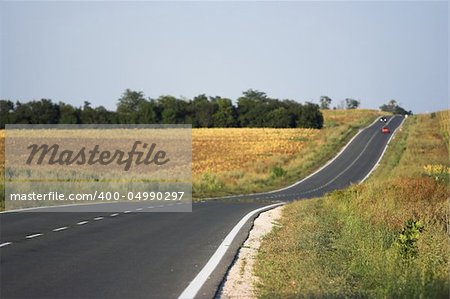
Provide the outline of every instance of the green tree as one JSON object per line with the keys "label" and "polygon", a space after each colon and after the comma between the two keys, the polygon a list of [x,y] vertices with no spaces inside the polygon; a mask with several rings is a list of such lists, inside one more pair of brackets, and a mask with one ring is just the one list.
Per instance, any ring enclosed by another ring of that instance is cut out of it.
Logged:
{"label": "green tree", "polygon": [[360,105],[360,101],[354,99],[348,98],[346,98],[345,101],[346,105],[346,109],[357,109]]}
{"label": "green tree", "polygon": [[201,94],[193,99],[192,104],[193,118],[192,123],[193,127],[203,127],[208,128],[213,126],[213,117],[214,113],[218,110],[217,104],[209,100],[205,94]]}
{"label": "green tree", "polygon": [[76,108],[69,104],[66,104],[60,101],[59,105],[59,109],[60,113],[59,118],[59,123],[62,124],[76,124],[80,123],[80,117],[79,113]]}
{"label": "green tree", "polygon": [[94,120],[96,124],[114,124],[118,123],[116,113],[108,110],[104,107],[103,106],[99,106],[95,108],[94,109]]}
{"label": "green tree", "polygon": [[297,127],[308,128],[312,128],[321,129],[323,126],[323,116],[317,104],[315,104],[307,102],[305,105],[303,105],[301,113],[297,122]]}
{"label": "green tree", "polygon": [[188,104],[186,101],[180,100],[172,96],[162,96],[157,99],[158,107],[159,112],[160,110],[161,119],[161,123],[166,124],[179,124],[190,123],[187,121],[188,109]]}
{"label": "green tree", "polygon": [[213,115],[213,123],[214,127],[236,127],[237,123],[236,116],[236,110],[232,103],[233,102],[229,99],[218,97],[216,97],[211,100],[216,103],[217,107],[217,111]]}
{"label": "green tree", "polygon": [[6,100],[0,100],[0,128],[5,128],[5,124],[9,124],[13,122],[14,104],[12,101]]}
{"label": "green tree", "polygon": [[287,128],[291,127],[291,116],[289,112],[286,108],[282,107],[280,107],[270,111],[267,115],[268,120],[267,122],[267,126],[273,128]]}
{"label": "green tree", "polygon": [[137,123],[142,124],[154,124],[158,123],[157,105],[155,101],[151,99],[140,102],[137,108]]}
{"label": "green tree", "polygon": [[320,108],[325,110],[330,109],[330,105],[332,101],[328,96],[321,96],[320,99]]}
{"label": "green tree", "polygon": [[267,97],[265,93],[255,90],[250,89],[244,92],[243,91],[243,96],[238,99],[237,102],[238,121],[241,127],[264,127],[267,118],[267,114],[270,110],[270,101]]}
{"label": "green tree", "polygon": [[38,101],[32,101],[25,103],[16,102],[16,108],[14,112],[13,120],[15,124],[57,124],[59,121],[59,105],[54,103],[49,99],[42,99]]}
{"label": "green tree", "polygon": [[399,106],[395,100],[391,99],[388,103],[381,106],[380,105],[380,110],[382,111],[391,113],[395,114],[408,115],[413,113],[410,111],[405,110],[403,107]]}
{"label": "green tree", "polygon": [[139,92],[130,90],[131,89],[126,89],[124,93],[122,94],[121,98],[119,98],[117,106],[117,113],[119,122],[125,124],[133,124],[138,123],[138,110],[142,105],[142,103],[146,101],[143,92]]}

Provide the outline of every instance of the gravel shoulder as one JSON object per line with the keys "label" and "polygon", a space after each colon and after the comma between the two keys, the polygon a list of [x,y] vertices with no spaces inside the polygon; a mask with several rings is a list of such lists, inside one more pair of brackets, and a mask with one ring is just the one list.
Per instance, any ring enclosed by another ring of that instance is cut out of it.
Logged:
{"label": "gravel shoulder", "polygon": [[217,297],[222,299],[235,298],[256,298],[254,287],[257,278],[253,274],[253,267],[259,247],[264,236],[272,230],[274,226],[278,225],[277,220],[281,217],[283,206],[281,206],[262,213],[255,219],[253,227],[249,234],[249,236],[239,251],[235,261],[228,272],[223,285]]}

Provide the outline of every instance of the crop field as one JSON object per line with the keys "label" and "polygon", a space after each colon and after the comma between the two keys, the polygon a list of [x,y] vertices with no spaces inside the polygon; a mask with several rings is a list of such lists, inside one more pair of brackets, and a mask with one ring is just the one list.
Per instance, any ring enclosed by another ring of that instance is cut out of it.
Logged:
{"label": "crop field", "polygon": [[197,129],[193,130],[193,175],[196,176],[206,172],[212,172],[216,173],[237,170],[252,171],[256,163],[261,163],[270,162],[275,157],[295,155],[303,150],[309,142],[317,141],[321,131],[317,129],[280,129],[258,128],[235,128],[229,129],[215,128],[213,129]]}
{"label": "crop field", "polygon": [[[382,114],[378,111],[358,109],[359,110],[324,110],[324,128],[320,130],[310,129],[231,128],[192,129],[192,164],[193,196],[198,197],[213,196],[269,190],[289,184],[308,174],[332,157],[359,129],[371,123],[374,119]],[[5,131],[0,131],[0,164],[3,182],[4,163],[4,145]],[[0,188],[4,190],[2,181]]]}

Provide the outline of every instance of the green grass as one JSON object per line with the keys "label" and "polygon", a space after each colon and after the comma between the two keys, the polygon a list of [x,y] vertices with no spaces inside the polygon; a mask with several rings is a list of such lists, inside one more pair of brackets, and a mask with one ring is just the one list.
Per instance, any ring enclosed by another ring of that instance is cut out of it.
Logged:
{"label": "green grass", "polygon": [[[449,298],[449,259],[450,251],[448,219],[449,198],[448,177],[438,180],[425,174],[423,166],[429,164],[443,164],[448,166],[448,152],[437,123],[427,115],[419,115],[408,119],[391,143],[381,164],[372,177],[364,184],[333,192],[322,198],[291,203],[285,207],[280,222],[283,226],[275,228],[262,242],[255,267],[255,273],[259,278],[257,293],[259,298],[350,297],[377,298]],[[407,227],[408,223],[422,223],[425,229],[421,232]]]}

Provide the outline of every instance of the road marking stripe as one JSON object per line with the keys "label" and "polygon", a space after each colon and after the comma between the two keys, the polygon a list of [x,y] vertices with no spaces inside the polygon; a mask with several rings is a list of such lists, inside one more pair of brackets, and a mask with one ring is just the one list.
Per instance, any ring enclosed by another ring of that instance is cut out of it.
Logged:
{"label": "road marking stripe", "polygon": [[113,213],[115,214],[111,214],[110,217],[114,217],[120,215],[117,213]]}
{"label": "road marking stripe", "polygon": [[142,208],[138,208],[135,210],[139,211],[143,209]]}
{"label": "road marking stripe", "polygon": [[8,245],[12,244],[12,242],[7,242],[0,244],[0,248]]}
{"label": "road marking stripe", "polygon": [[164,205],[160,205],[157,207],[164,207]]}
{"label": "road marking stripe", "polygon": [[93,219],[96,221],[101,220],[105,218],[103,217],[97,217]]}
{"label": "road marking stripe", "polygon": [[195,298],[198,292],[203,285],[208,279],[219,263],[229,247],[232,242],[240,230],[251,217],[257,213],[266,210],[285,204],[286,203],[277,203],[254,210],[250,212],[241,219],[228,234],[211,257],[206,264],[202,269],[181,294],[178,298],[181,299],[188,299]]}
{"label": "road marking stripe", "polygon": [[77,225],[83,225],[89,222],[87,221],[80,221],[82,222],[78,222]]}
{"label": "road marking stripe", "polygon": [[131,213],[131,211],[125,211],[122,213]]}
{"label": "road marking stripe", "polygon": [[52,230],[55,232],[56,232],[64,230],[68,228],[69,227],[60,227]]}
{"label": "road marking stripe", "polygon": [[154,206],[149,206],[146,208],[150,209],[154,208]]}
{"label": "road marking stripe", "polygon": [[34,234],[26,236],[27,239],[30,239],[44,235],[40,233],[36,233],[38,234]]}

